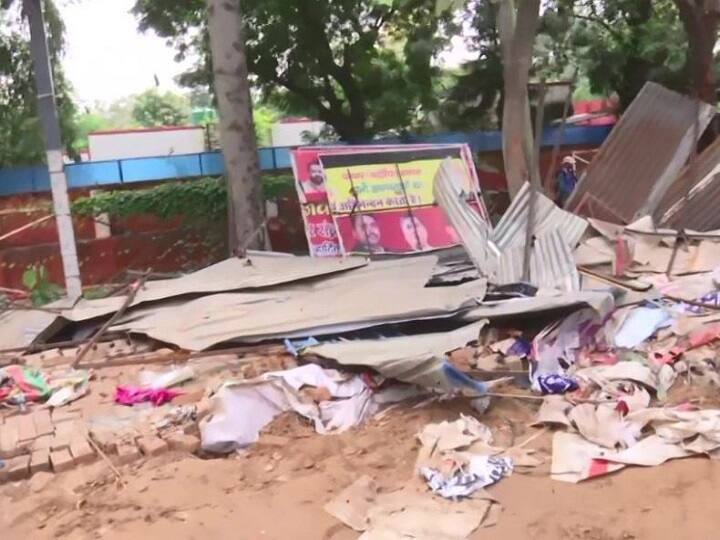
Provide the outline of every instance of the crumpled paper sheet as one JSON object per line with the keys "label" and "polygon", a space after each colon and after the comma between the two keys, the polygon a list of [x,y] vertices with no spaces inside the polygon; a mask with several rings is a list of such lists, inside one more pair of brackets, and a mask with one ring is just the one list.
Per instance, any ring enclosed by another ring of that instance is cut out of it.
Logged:
{"label": "crumpled paper sheet", "polygon": [[426,481],[432,492],[445,498],[455,500],[461,498],[474,496],[478,491],[497,482],[503,478],[512,474],[513,468],[513,460],[507,457],[496,457],[492,456],[462,453],[458,453],[451,457],[446,455],[440,468],[425,466],[420,468],[420,474]]}
{"label": "crumpled paper sheet", "polygon": [[650,408],[629,413],[624,420],[638,429],[650,427],[655,433],[641,439],[636,443],[622,450],[612,450],[594,443],[575,433],[559,432],[554,435],[551,474],[553,479],[569,482],[577,482],[618,470],[627,465],[657,466],[668,460],[704,454],[717,459],[720,453],[720,410],[689,410],[662,408]]}
{"label": "crumpled paper sheet", "polygon": [[464,540],[480,526],[490,526],[496,524],[500,506],[492,500],[476,498],[455,502],[442,499],[426,492],[421,492],[408,485],[394,492],[379,493],[375,482],[366,475],[359,478],[325,505],[326,511],[353,529],[364,532],[358,540]]}

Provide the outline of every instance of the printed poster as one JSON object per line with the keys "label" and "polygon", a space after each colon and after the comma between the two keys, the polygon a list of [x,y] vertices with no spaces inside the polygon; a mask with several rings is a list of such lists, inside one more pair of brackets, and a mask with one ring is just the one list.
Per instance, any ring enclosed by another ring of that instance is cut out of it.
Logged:
{"label": "printed poster", "polygon": [[390,151],[343,154],[320,154],[319,158],[323,168],[329,209],[335,222],[342,251],[346,253],[387,254],[400,254],[420,252],[458,245],[459,239],[451,224],[447,220],[443,211],[435,202],[433,191],[434,178],[444,158],[452,158],[457,169],[465,173],[467,193],[477,193],[477,184],[464,158],[461,146],[437,147],[423,148],[403,148]]}
{"label": "printed poster", "polygon": [[[471,154],[467,145],[371,145],[367,146],[329,146],[300,148],[292,152],[293,169],[302,210],[308,244],[312,256],[336,256],[352,251],[364,253],[409,253],[451,246],[458,243],[457,235],[439,207],[435,206],[432,191],[432,183],[439,164],[447,156],[456,158],[460,167],[468,174],[468,193],[477,193],[479,189]],[[332,172],[331,187],[327,183],[327,172],[320,160],[337,155],[361,156],[351,161],[353,185],[361,191],[356,198],[350,196],[353,186],[347,187],[347,176],[336,170]],[[486,217],[486,212],[479,197],[474,205]],[[398,167],[402,181],[398,181]],[[328,188],[332,191],[330,203]],[[358,214],[366,215],[360,221]]]}

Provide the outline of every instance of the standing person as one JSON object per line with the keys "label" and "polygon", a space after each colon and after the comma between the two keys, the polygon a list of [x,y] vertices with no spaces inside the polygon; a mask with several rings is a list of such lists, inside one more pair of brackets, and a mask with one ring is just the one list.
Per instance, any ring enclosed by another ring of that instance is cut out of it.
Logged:
{"label": "standing person", "polygon": [[574,158],[570,156],[565,156],[556,176],[556,193],[555,202],[561,207],[563,207],[574,190],[577,183],[576,168],[576,163]]}

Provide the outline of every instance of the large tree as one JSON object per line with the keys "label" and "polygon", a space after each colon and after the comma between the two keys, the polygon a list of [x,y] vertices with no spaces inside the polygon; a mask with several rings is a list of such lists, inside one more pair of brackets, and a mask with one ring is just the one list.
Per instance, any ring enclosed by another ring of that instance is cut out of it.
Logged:
{"label": "large tree", "polygon": [[[56,99],[51,48],[61,48],[62,22],[51,0],[22,0],[21,7],[22,16],[26,18],[29,32],[29,45],[33,77],[35,84],[37,107],[37,115],[41,128],[53,202],[53,207],[58,232],[60,252],[63,264],[67,296],[71,300],[76,300],[82,293],[82,287],[75,240],[63,163],[62,134]],[[0,12],[18,5],[14,0],[0,0]],[[6,141],[11,145],[15,141]]]}
{"label": "large tree", "polygon": [[[4,8],[0,7],[0,167],[37,164],[45,161],[45,151],[40,123],[37,112],[37,99],[29,41],[29,33],[21,15],[21,3],[8,3]],[[46,0],[44,7],[47,24],[49,49],[53,70],[57,107],[66,153],[74,156],[72,145],[76,136],[75,107],[71,97],[71,88],[64,76],[60,61],[64,45],[64,25],[53,3]]]}
{"label": "large tree", "polygon": [[262,248],[265,240],[261,233],[264,216],[264,209],[260,179],[260,172],[254,126],[245,40],[245,27],[239,0],[207,0],[207,17],[214,70],[214,78],[220,121],[220,139],[227,172],[229,205],[229,247],[234,252],[251,247]]}
{"label": "large tree", "polygon": [[709,103],[717,104],[715,48],[718,34],[718,25],[720,21],[720,0],[674,0],[684,27],[689,42],[686,70],[692,74],[693,88],[693,95]]}
{"label": "large tree", "polygon": [[148,127],[161,126],[175,126],[187,124],[190,118],[190,112],[189,101],[186,97],[170,92],[162,93],[155,89],[150,89],[134,97],[132,114],[135,121],[142,126]]}
{"label": "large tree", "polygon": [[477,54],[477,58],[464,64],[449,74],[449,87],[440,109],[441,119],[444,125],[453,130],[497,129],[502,113],[503,65],[500,47],[500,39],[497,24],[497,6],[486,0],[470,0],[465,7],[466,26],[473,30],[464,38],[466,49]]}
{"label": "large tree", "polygon": [[617,93],[622,107],[627,107],[647,81],[654,81],[680,92],[698,97],[711,103],[716,103],[715,90],[717,63],[714,52],[720,15],[720,0],[552,0],[546,4],[543,19],[554,30],[556,50],[563,51],[557,58],[561,62],[578,64],[583,74],[587,76],[593,91],[603,95]]}
{"label": "large tree", "polygon": [[500,39],[503,63],[504,96],[503,113],[503,153],[505,172],[509,192],[512,197],[517,194],[524,182],[530,180],[532,164],[533,142],[528,93],[528,85],[533,55],[533,50],[539,19],[540,0],[499,0],[498,17],[498,28]]}
{"label": "large tree", "polygon": [[[437,71],[431,60],[445,42],[444,34],[438,31],[442,21],[436,13],[436,0],[243,0],[242,7],[247,30],[246,39],[248,66],[256,87],[268,94],[280,90],[288,99],[300,102],[313,111],[316,117],[329,123],[344,140],[359,140],[387,130],[415,127],[423,109],[433,110],[436,105],[432,82]],[[191,52],[198,53],[201,60],[197,69],[183,77],[183,83],[209,85],[212,81],[208,52],[209,46],[203,14],[204,0],[136,0],[135,10],[143,29],[151,28],[172,41],[181,55]]]}

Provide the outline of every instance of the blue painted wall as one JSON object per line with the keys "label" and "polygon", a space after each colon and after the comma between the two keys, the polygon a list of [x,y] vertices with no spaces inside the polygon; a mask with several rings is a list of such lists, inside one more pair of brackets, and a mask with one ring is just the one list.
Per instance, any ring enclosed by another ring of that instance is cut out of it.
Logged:
{"label": "blue painted wall", "polygon": [[[225,171],[221,152],[206,152],[208,153],[80,163],[65,166],[69,188],[78,188],[148,181],[179,179],[221,174]],[[433,143],[437,144],[468,143],[475,153],[501,150],[501,132],[477,132],[472,133],[444,133],[425,136],[408,136],[372,141],[377,144],[400,143]],[[43,165],[0,170],[0,195],[49,191],[50,185],[47,168]],[[600,145],[610,132],[611,126],[566,127],[561,141],[563,145]],[[291,147],[270,147],[258,149],[261,170],[282,170],[291,168],[290,153]],[[552,146],[560,137],[559,127],[545,129],[543,136],[543,146]]]}

